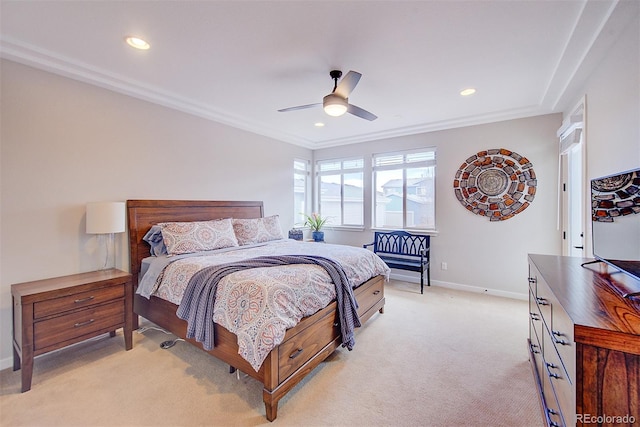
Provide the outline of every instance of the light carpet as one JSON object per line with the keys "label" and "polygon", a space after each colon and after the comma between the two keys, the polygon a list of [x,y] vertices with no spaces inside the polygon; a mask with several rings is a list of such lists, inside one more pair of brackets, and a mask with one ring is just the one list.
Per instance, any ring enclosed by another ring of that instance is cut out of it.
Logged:
{"label": "light carpet", "polygon": [[417,284],[392,280],[386,287],[386,313],[374,315],[356,334],[356,346],[352,352],[340,348],[280,401],[277,420],[270,424],[265,417],[261,384],[244,374],[229,374],[227,365],[182,341],[167,350],[161,349],[158,344],[174,336],[153,329],[140,334],[134,332],[134,349],[125,352],[121,331],[113,338],[105,336],[36,358],[31,391],[20,394],[20,372],[9,369],[0,372],[0,426],[253,426],[258,425],[311,426],[539,426],[543,424],[527,354],[528,306],[526,302],[482,294],[462,292],[435,286],[425,288],[425,295],[420,295]]}

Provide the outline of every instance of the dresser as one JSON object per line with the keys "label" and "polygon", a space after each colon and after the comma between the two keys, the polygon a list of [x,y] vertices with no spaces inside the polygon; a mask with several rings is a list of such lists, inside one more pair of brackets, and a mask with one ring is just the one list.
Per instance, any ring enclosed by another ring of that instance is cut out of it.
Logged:
{"label": "dresser", "polygon": [[108,332],[113,337],[117,329],[123,328],[126,351],[132,348],[133,313],[133,290],[131,274],[115,269],[109,269],[11,285],[13,304],[13,370],[21,369],[22,392],[28,391],[31,387],[34,357]]}
{"label": "dresser", "polygon": [[547,426],[586,426],[590,425],[609,426],[637,426],[640,421],[640,296],[624,298],[625,293],[640,292],[640,281],[611,269],[602,263],[580,265],[590,260],[579,258],[539,255],[529,255],[529,350],[531,364],[537,386],[544,418]]}

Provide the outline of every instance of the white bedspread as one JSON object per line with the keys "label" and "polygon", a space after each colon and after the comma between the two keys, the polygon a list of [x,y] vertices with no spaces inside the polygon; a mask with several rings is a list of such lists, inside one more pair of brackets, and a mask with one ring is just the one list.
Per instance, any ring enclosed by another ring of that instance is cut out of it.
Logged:
{"label": "white bedspread", "polygon": [[[313,314],[329,304],[336,297],[335,288],[329,276],[322,267],[305,264],[251,269],[236,272],[222,279],[218,285],[213,320],[238,336],[239,353],[257,371],[270,351],[282,342],[287,329],[296,325],[302,318]],[[315,255],[330,258],[341,263],[354,288],[377,275],[389,276],[389,267],[371,251],[356,247],[289,240],[279,240],[256,246],[218,252],[213,251],[206,255],[175,258],[160,257],[154,261],[159,265],[169,262],[164,268],[154,268],[152,263],[147,271],[160,271],[152,290],[145,291],[179,305],[189,280],[198,270],[211,265],[217,265],[261,256],[278,255]]]}

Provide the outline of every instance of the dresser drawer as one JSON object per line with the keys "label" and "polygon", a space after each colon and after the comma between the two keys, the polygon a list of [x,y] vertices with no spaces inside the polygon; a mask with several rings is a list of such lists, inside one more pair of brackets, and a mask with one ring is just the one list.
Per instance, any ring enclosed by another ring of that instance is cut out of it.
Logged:
{"label": "dresser drawer", "polygon": [[337,324],[337,314],[335,310],[330,312],[324,317],[317,322],[300,332],[281,344],[279,348],[279,381],[281,382],[292,374],[313,356],[323,347],[331,342],[340,336],[340,330]]}
{"label": "dresser drawer", "polygon": [[79,311],[42,321],[34,324],[34,349],[35,351],[102,330],[109,329],[114,330],[125,324],[125,307],[122,301],[118,300],[111,303],[95,306]]}
{"label": "dresser drawer", "polygon": [[40,319],[52,315],[63,313],[68,311],[85,307],[96,304],[100,304],[115,299],[125,297],[125,284],[101,288],[89,291],[66,296],[44,301],[34,303],[34,319]]}
{"label": "dresser drawer", "polygon": [[566,312],[562,308],[559,303],[554,303],[554,310],[552,322],[552,327],[551,331],[553,343],[571,383],[574,383],[576,379],[576,351],[574,339],[573,324]]}
{"label": "dresser drawer", "polygon": [[384,281],[378,280],[360,287],[353,291],[359,304],[358,315],[361,316],[374,306],[379,301],[384,297]]}
{"label": "dresser drawer", "polygon": [[549,383],[552,388],[557,400],[558,408],[567,425],[572,425],[574,421],[572,418],[575,413],[575,405],[573,388],[561,359],[552,342],[553,338],[549,333],[545,334],[544,353],[546,369],[545,373],[549,379]]}

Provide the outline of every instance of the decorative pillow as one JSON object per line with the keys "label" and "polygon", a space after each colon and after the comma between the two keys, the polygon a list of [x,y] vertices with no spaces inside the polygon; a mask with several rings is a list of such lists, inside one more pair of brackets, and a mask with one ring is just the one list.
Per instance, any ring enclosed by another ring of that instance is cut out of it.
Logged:
{"label": "decorative pillow", "polygon": [[239,245],[245,245],[265,242],[273,240],[283,239],[284,237],[279,221],[279,215],[274,215],[269,217],[250,219],[233,219],[233,227]]}
{"label": "decorative pillow", "polygon": [[143,238],[143,240],[150,244],[150,255],[155,256],[165,255],[169,253],[168,252],[162,236],[162,227],[158,225],[153,225]]}
{"label": "decorative pillow", "polygon": [[162,235],[169,255],[183,254],[229,247],[238,246],[238,242],[234,233],[233,223],[231,219],[223,219],[219,220],[186,222],[170,222],[157,224],[162,227]]}

